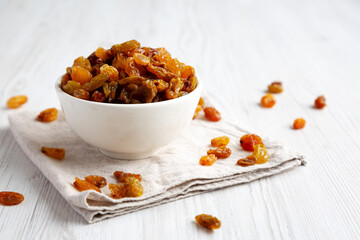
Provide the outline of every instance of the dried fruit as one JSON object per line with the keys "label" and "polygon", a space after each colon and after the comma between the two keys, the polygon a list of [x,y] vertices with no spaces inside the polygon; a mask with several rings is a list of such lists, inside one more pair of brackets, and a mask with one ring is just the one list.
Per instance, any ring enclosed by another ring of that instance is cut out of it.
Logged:
{"label": "dried fruit", "polygon": [[274,82],[269,85],[268,86],[268,92],[271,93],[281,93],[283,90],[282,83],[280,82]]}
{"label": "dried fruit", "polygon": [[254,150],[252,155],[256,158],[256,164],[262,164],[267,162],[269,158],[268,152],[264,144],[257,144],[253,146]]}
{"label": "dried fruit", "polygon": [[62,160],[65,156],[65,149],[61,148],[54,148],[46,147],[42,147],[41,150],[46,156],[59,160]]}
{"label": "dried fruit", "polygon": [[85,176],[85,181],[97,187],[97,188],[101,188],[105,186],[106,186],[107,182],[105,178],[101,176],[95,175],[90,175],[86,177]]}
{"label": "dried fruit", "polygon": [[143,188],[140,182],[137,178],[133,177],[126,177],[125,180],[124,184],[126,191],[126,196],[129,197],[139,197],[143,195]]}
{"label": "dried fruit", "polygon": [[27,97],[24,95],[19,95],[17,96],[11,97],[7,102],[7,107],[11,109],[17,108],[21,106],[22,105],[27,102]]}
{"label": "dried fruit", "polygon": [[139,174],[127,173],[120,171],[115,171],[114,174],[115,178],[120,182],[125,182],[125,179],[128,177],[134,177],[140,181],[142,180],[142,176]]}
{"label": "dried fruit", "polygon": [[17,205],[21,203],[24,199],[24,197],[22,194],[15,192],[2,191],[1,193],[0,191],[0,204],[5,205],[3,206],[8,206]]}
{"label": "dried fruit", "polygon": [[150,63],[150,58],[142,54],[138,53],[134,53],[133,58],[137,64],[145,66],[146,65]]}
{"label": "dried fruit", "polygon": [[195,219],[198,223],[201,226],[209,230],[219,229],[221,226],[221,221],[215,217],[212,216],[207,214],[200,214],[195,217]]}
{"label": "dried fruit", "polygon": [[316,99],[314,103],[314,107],[318,109],[321,109],[325,107],[326,105],[326,100],[324,96],[320,96],[317,98]]}
{"label": "dried fruit", "polygon": [[213,154],[219,159],[228,158],[231,154],[231,149],[226,147],[227,146],[223,146],[219,147],[215,149],[211,149],[207,151],[207,153],[208,155]]}
{"label": "dried fruit", "polygon": [[273,95],[269,93],[267,94],[261,98],[261,105],[266,108],[271,108],[275,105],[276,101]]}
{"label": "dried fruit", "polygon": [[86,69],[82,67],[78,66],[73,66],[72,69],[71,77],[73,81],[79,82],[82,85],[88,82],[92,79],[92,75],[89,70]]}
{"label": "dried fruit", "polygon": [[211,121],[219,121],[221,120],[221,116],[220,112],[213,107],[205,107],[204,109],[204,113],[206,118]]}
{"label": "dried fruit", "polygon": [[[76,66],[82,67],[83,68],[89,71],[90,73],[92,69],[92,67],[90,61],[88,59],[81,56],[74,60],[73,67]],[[73,71],[73,69],[70,70]]]}
{"label": "dried fruit", "polygon": [[211,144],[214,148],[215,147],[227,146],[230,141],[229,137],[225,136],[221,136],[221,137],[214,138],[211,140]]}
{"label": "dried fruit", "polygon": [[109,189],[111,193],[111,197],[115,199],[119,199],[125,197],[127,191],[126,191],[124,183],[116,184],[114,184],[110,183],[109,185]]}
{"label": "dried fruit", "polygon": [[305,127],[306,123],[305,119],[303,118],[298,118],[294,120],[293,127],[295,129],[301,129]]}
{"label": "dried fruit", "polygon": [[257,136],[259,135],[251,134],[246,134],[241,137],[240,142],[241,147],[246,151],[252,151],[254,150],[253,146],[257,144],[261,144],[263,143],[261,137]]}
{"label": "dried fruit", "polygon": [[90,95],[89,91],[87,91],[83,89],[77,89],[76,91],[75,89],[73,93],[74,97],[85,100],[89,100],[90,99]]}
{"label": "dried fruit", "polygon": [[58,111],[56,108],[51,108],[47,109],[41,112],[38,116],[38,120],[42,121],[43,122],[49,122],[53,121],[57,119]]}
{"label": "dried fruit", "polygon": [[75,178],[75,182],[73,183],[75,188],[79,191],[81,192],[84,191],[90,190],[94,190],[100,193],[101,193],[100,189],[94,185],[86,181],[80,179],[76,177]]}
{"label": "dried fruit", "polygon": [[213,164],[217,159],[217,158],[214,154],[210,154],[210,155],[203,156],[201,157],[199,162],[201,166],[202,165],[205,166],[209,166],[213,165]]}
{"label": "dried fruit", "polygon": [[106,98],[105,94],[101,92],[97,91],[94,91],[94,92],[91,97],[91,100],[97,102],[104,102]]}
{"label": "dried fruit", "polygon": [[248,156],[246,158],[240,159],[237,162],[237,164],[243,167],[252,166],[250,165],[255,165],[256,163],[256,157],[252,155]]}
{"label": "dried fruit", "polygon": [[[193,67],[186,65],[175,58],[172,58],[169,52],[164,48],[160,48],[156,49],[147,47],[140,47],[140,43],[135,40],[131,40],[120,44],[113,45],[110,50],[100,47],[86,58],[82,57],[75,59],[73,66],[66,69],[66,73],[61,80],[61,88],[67,93],[81,99],[99,102],[114,103],[124,103],[128,104],[156,102],[173,99],[184,96],[196,89],[198,82]],[[199,105],[203,107],[203,103]]]}
{"label": "dried fruit", "polygon": [[80,83],[75,81],[70,80],[68,81],[67,81],[66,85],[63,85],[62,88],[65,92],[71,95],[74,95],[74,91],[77,90],[78,90],[82,87]]}
{"label": "dried fruit", "polygon": [[111,66],[107,65],[109,64],[105,64],[100,67],[100,73],[102,73],[106,74],[109,78],[110,83],[112,81],[116,81],[119,77],[119,73],[118,71],[115,67]]}

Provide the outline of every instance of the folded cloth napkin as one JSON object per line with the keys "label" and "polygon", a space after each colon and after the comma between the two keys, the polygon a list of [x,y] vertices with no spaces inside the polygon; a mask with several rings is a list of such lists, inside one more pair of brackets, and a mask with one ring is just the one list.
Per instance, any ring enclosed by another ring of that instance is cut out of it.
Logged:
{"label": "folded cloth napkin", "polygon": [[[288,170],[305,163],[304,157],[300,154],[294,153],[288,150],[282,145],[266,138],[262,139],[267,148],[270,156],[269,161],[265,164],[243,167],[236,165],[238,159],[246,157],[250,153],[244,151],[239,145],[239,138],[248,132],[224,118],[218,122],[211,122],[202,118],[194,120],[181,136],[162,149],[159,154],[148,159],[136,160],[119,160],[110,158],[103,155],[94,147],[89,145],[72,132],[61,112],[55,122],[43,123],[35,119],[39,111],[23,111],[10,114],[9,119],[11,128],[18,143],[32,162],[37,166],[72,207],[90,223],[116,216],[125,214],[194,195],[258,179]],[[133,198],[111,199],[108,186],[101,189],[102,193],[91,191],[78,192],[73,185],[75,177],[83,178],[89,175],[99,175],[105,177],[108,183],[117,183],[113,175],[114,171],[120,171],[141,174],[143,178],[142,183],[145,192],[141,197]],[[228,146],[233,151],[228,159],[219,159],[211,166],[200,166],[199,161],[201,156],[206,155],[206,151],[211,148],[210,142],[212,138],[226,135],[231,139]],[[41,146],[66,148],[66,157],[61,161],[49,158],[40,151]]]}

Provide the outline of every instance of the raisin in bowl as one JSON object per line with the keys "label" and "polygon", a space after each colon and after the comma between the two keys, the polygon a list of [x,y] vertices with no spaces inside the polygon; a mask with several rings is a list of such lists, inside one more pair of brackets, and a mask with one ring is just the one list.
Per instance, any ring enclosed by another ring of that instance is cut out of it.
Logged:
{"label": "raisin in bowl", "polygon": [[[151,157],[156,154],[166,145],[176,138],[180,137],[184,130],[191,122],[202,91],[202,82],[195,77],[193,68],[174,60],[169,56],[155,57],[161,50],[129,46],[129,41],[119,45],[115,45],[109,50],[97,50],[87,58],[84,65],[84,58],[75,60],[72,69],[67,68],[67,73],[56,81],[55,88],[67,122],[73,131],[87,143],[99,149],[104,155],[119,159],[138,159]],[[113,69],[109,68],[114,60],[119,75],[115,75]],[[123,65],[117,65],[119,55],[126,57],[122,60]],[[137,72],[133,69],[150,69],[150,71]],[[173,68],[173,62],[179,63],[178,68]],[[116,85],[116,91],[110,90]],[[140,59],[135,62],[134,57]],[[151,68],[156,65],[156,70]],[[77,73],[73,74],[74,68]],[[111,52],[113,48],[118,49]]]}

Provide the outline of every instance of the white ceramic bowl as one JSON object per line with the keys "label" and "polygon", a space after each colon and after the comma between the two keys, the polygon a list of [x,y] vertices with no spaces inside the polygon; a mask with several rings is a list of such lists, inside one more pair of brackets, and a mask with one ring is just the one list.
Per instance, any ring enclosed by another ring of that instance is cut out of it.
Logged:
{"label": "white ceramic bowl", "polygon": [[192,92],[179,98],[155,103],[135,104],[121,104],[101,103],[79,99],[68,94],[63,91],[60,86],[61,77],[56,83],[55,87],[63,112],[68,123],[74,132],[87,143],[98,148],[104,155],[119,159],[138,159],[150,157],[157,153],[161,148],[169,143],[181,134],[191,121],[201,94],[202,88],[202,83],[200,80],[196,89]]}

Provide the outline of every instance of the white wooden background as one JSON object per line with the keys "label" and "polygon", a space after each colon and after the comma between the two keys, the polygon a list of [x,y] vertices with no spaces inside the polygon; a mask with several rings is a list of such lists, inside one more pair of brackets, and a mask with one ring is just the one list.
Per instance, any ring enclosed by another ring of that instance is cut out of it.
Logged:
{"label": "white wooden background", "polygon": [[[17,191],[24,194],[25,200],[20,206],[0,207],[0,239],[238,239],[360,239],[360,133],[359,129],[360,113],[360,2],[356,0],[277,0],[269,1],[265,0],[151,1],[67,1],[36,1],[0,0],[0,190]],[[54,82],[78,56],[87,55],[99,46],[107,47],[130,39],[138,39],[144,46],[165,47],[182,61],[194,66],[205,83],[205,89],[226,115],[231,116],[241,124],[286,143],[294,149],[305,154],[309,164],[276,176],[246,184],[204,194],[89,225],[71,208],[41,173],[26,157],[15,141],[9,128],[7,116],[10,111],[5,106],[6,100],[13,95],[26,94],[30,101],[22,108],[41,109],[59,105],[53,88]],[[257,105],[268,84],[275,80],[283,81],[285,88],[284,94],[276,95],[278,102],[273,109],[264,109]],[[222,220],[223,226],[212,234],[204,231],[194,223],[194,216],[200,213],[212,213]],[[328,107],[320,111],[312,108],[313,100],[322,93],[328,99]],[[305,129],[298,131],[291,130],[292,121],[302,115],[308,122]]]}

